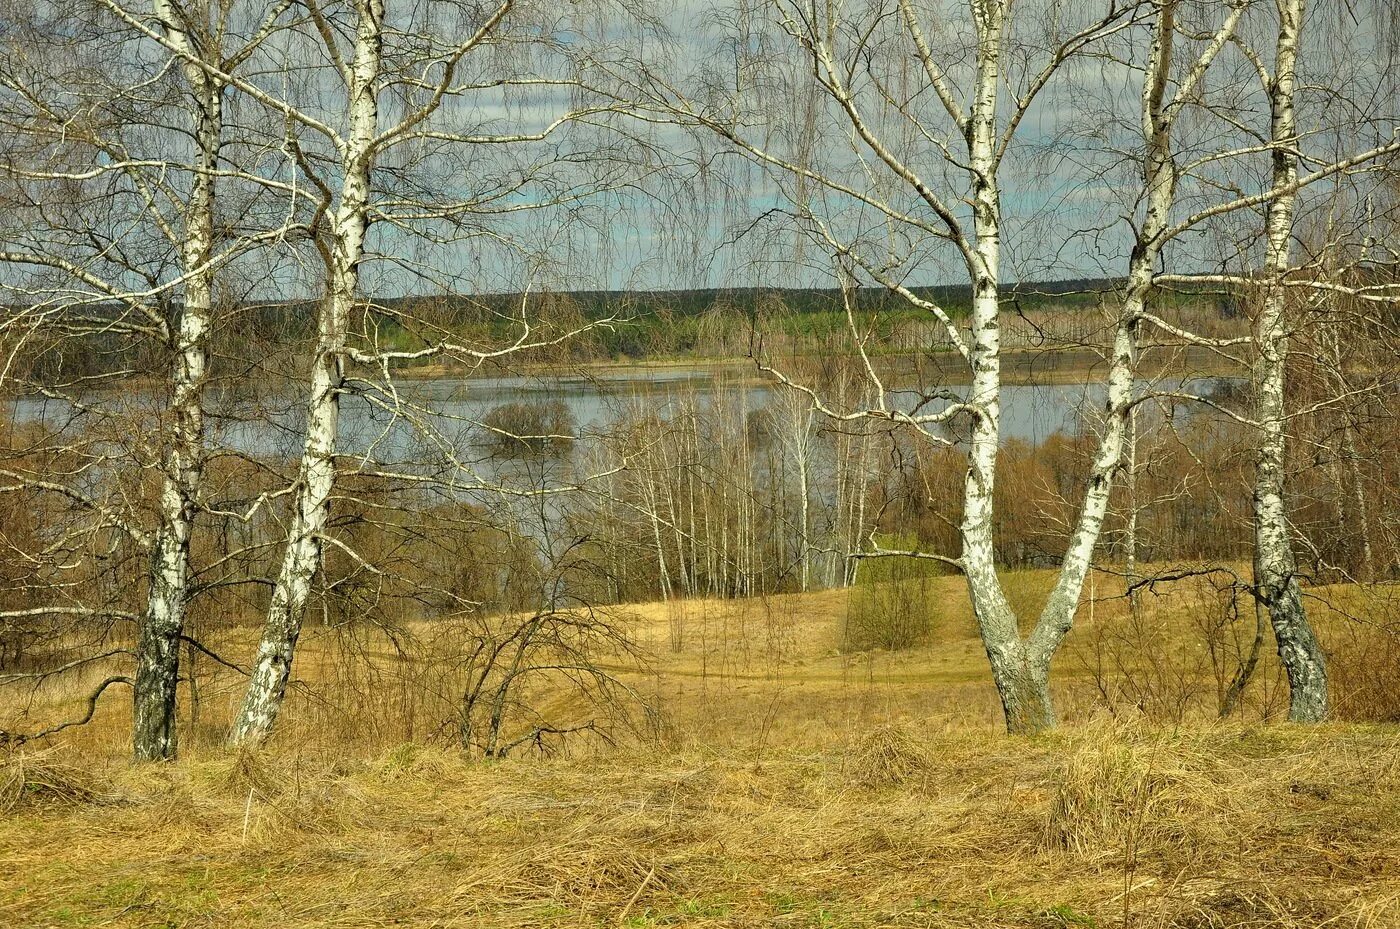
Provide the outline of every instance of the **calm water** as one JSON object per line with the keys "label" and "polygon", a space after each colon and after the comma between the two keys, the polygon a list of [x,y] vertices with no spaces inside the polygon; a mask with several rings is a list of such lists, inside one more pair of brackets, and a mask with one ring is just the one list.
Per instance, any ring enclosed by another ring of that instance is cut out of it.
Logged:
{"label": "calm water", "polygon": [[[345,454],[358,455],[383,464],[400,464],[442,456],[444,443],[464,457],[485,457],[485,432],[478,423],[491,409],[509,402],[561,401],[567,408],[580,435],[597,434],[642,407],[665,419],[689,401],[708,407],[721,392],[732,392],[725,405],[735,416],[760,410],[774,400],[781,387],[735,380],[731,372],[690,370],[610,372],[601,377],[486,377],[402,380],[393,395],[347,396],[342,408],[342,448]],[[226,395],[211,399],[210,444],[254,455],[290,458],[298,453],[303,441],[304,412],[297,397],[251,399]],[[1054,433],[1076,431],[1084,410],[1097,408],[1103,395],[1101,385],[1058,384],[1045,386],[1009,385],[1002,389],[1003,438],[1039,443]],[[25,396],[11,401],[14,420],[85,429],[84,418],[63,401]],[[97,411],[153,412],[162,400],[152,391],[137,391],[128,395],[98,394],[88,400]],[[1212,394],[1231,378],[1206,378],[1166,383],[1167,388]],[[909,392],[894,393],[894,402],[909,410],[917,399]],[[952,388],[963,395],[967,388]]]}

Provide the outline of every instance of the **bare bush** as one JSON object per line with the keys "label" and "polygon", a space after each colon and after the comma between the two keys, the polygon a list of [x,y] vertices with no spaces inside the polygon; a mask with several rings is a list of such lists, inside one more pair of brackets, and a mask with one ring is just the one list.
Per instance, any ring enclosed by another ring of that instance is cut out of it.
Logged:
{"label": "bare bush", "polygon": [[[843,645],[847,650],[858,651],[875,648],[895,651],[921,646],[930,641],[938,621],[939,603],[933,592],[932,580],[947,573],[941,566],[917,557],[891,555],[862,559],[848,604],[843,635]],[[882,539],[881,545],[892,550],[917,550],[917,539],[893,537]]]}
{"label": "bare bush", "polygon": [[512,401],[493,407],[482,419],[482,424],[488,431],[488,444],[495,454],[506,456],[563,454],[571,447],[577,433],[577,427],[571,411],[563,400]]}

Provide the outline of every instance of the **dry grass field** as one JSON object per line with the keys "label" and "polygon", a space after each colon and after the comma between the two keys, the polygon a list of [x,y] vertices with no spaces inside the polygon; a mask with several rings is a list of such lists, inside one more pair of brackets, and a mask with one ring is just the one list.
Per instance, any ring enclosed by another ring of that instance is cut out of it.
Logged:
{"label": "dry grass field", "polygon": [[[0,926],[241,927],[885,927],[1400,927],[1400,732],[1393,725],[1341,722],[1307,730],[1270,721],[1282,702],[1276,667],[1266,660],[1244,708],[1229,722],[1214,721],[1207,593],[1182,586],[1148,599],[1136,625],[1116,598],[1088,606],[1057,671],[1064,728],[1036,739],[1005,737],[959,580],[936,581],[939,611],[930,645],[895,654],[841,651],[847,592],[823,592],[733,603],[700,602],[632,607],[617,617],[647,654],[647,668],[617,671],[654,709],[611,743],[577,737],[545,756],[523,750],[496,762],[467,757],[439,733],[454,700],[451,677],[427,657],[443,628],[412,630],[423,647],[405,659],[369,635],[352,643],[330,630],[309,631],[283,730],[264,751],[233,756],[218,745],[240,683],[234,672],[200,669],[200,717],[185,732],[180,762],[132,768],[125,759],[125,705],[115,691],[91,724],[0,758]],[[1354,590],[1318,591],[1321,622],[1339,666],[1354,646],[1342,617],[1371,609]],[[81,691],[73,686],[33,694],[32,717],[64,718]],[[1338,701],[1353,716],[1379,698],[1343,674]],[[1009,580],[1025,606],[1043,595],[1047,576],[1029,572]],[[238,656],[242,631],[220,643]],[[583,711],[560,697],[559,714]]]}

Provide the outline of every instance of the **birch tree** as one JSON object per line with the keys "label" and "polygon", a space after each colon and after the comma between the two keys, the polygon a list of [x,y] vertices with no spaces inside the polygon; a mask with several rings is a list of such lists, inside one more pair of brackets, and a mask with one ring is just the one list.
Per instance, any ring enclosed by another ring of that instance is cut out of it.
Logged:
{"label": "birch tree", "polygon": [[[1250,378],[1254,408],[1247,417],[1238,417],[1255,435],[1252,499],[1254,546],[1253,595],[1272,626],[1279,655],[1289,681],[1289,719],[1296,722],[1319,722],[1327,717],[1329,701],[1325,655],[1306,614],[1286,486],[1291,425],[1299,412],[1291,394],[1288,375],[1292,338],[1301,322],[1290,310],[1302,294],[1311,293],[1313,298],[1352,294],[1364,300],[1386,301],[1386,290],[1355,289],[1314,271],[1300,273],[1292,257],[1300,198],[1312,185],[1327,181],[1337,187],[1348,175],[1373,171],[1400,148],[1395,109],[1385,102],[1357,109],[1341,126],[1299,124],[1300,64],[1307,50],[1304,40],[1307,0],[1274,0],[1266,6],[1274,13],[1271,47],[1254,48],[1241,41],[1242,50],[1255,73],[1268,117],[1267,127],[1235,154],[1269,156],[1268,185],[1258,194],[1200,212],[1219,215],[1242,206],[1262,212],[1262,253],[1255,275],[1161,274],[1158,283],[1212,282],[1257,295],[1259,308],[1249,338],[1215,340],[1153,318],[1154,325],[1172,337],[1222,350],[1243,343],[1252,350]],[[1320,88],[1329,100],[1335,95],[1354,97],[1351,88],[1326,85]],[[1309,141],[1322,136],[1327,154],[1317,154],[1304,148]],[[1359,143],[1365,131],[1375,130],[1380,143],[1369,147]],[[1298,166],[1305,157],[1315,169],[1304,175]],[[1321,405],[1346,401],[1340,394]]]}
{"label": "birch tree", "polygon": [[166,338],[175,361],[170,375],[170,436],[163,451],[158,525],[152,540],[150,593],[141,630],[133,689],[133,745],[137,759],[167,759],[174,755],[179,652],[189,594],[191,532],[199,503],[204,451],[204,398],[213,315],[216,232],[216,184],[223,138],[223,99],[227,85],[216,72],[236,68],[251,55],[290,1],[271,5],[265,23],[251,42],[226,57],[223,45],[224,13],[206,0],[183,5],[175,0],[153,0],[153,13],[168,43],[176,49],[189,96],[195,157],[190,169],[190,186],[180,241],[180,264],[184,291],[177,324]]}
{"label": "birch tree", "polygon": [[[77,341],[100,339],[112,331],[157,347],[170,368],[158,374],[167,400],[147,445],[160,482],[152,526],[123,496],[88,497],[52,481],[48,490],[85,500],[84,506],[123,530],[147,558],[145,605],[136,618],[135,673],[124,681],[133,689],[133,753],[138,760],[168,759],[174,756],[179,653],[190,598],[190,541],[200,501],[204,446],[204,403],[216,277],[231,260],[258,238],[218,233],[216,188],[221,172],[225,83],[211,76],[211,68],[237,70],[268,36],[272,24],[289,3],[271,4],[264,19],[244,20],[213,3],[154,0],[150,13],[176,57],[154,47],[155,59],[144,71],[142,57],[152,50],[139,34],[105,43],[106,61],[92,45],[73,44],[44,63],[13,49],[3,76],[9,124],[22,140],[22,157],[8,161],[7,174],[28,191],[31,225],[0,257],[16,273],[9,279],[20,306],[5,321],[5,328],[39,338],[45,333]],[[100,198],[105,194],[133,204],[132,213],[81,210],[75,219],[87,229],[67,228],[46,218],[45,201],[55,193]],[[163,85],[173,63],[180,85],[178,102],[168,109],[184,119],[182,144],[160,125],[165,103],[148,114],[150,87]],[[164,249],[175,253],[173,274],[162,270]],[[58,395],[82,410],[89,405],[59,388]],[[169,158],[171,148],[189,150],[187,163]],[[147,442],[139,427],[119,441]],[[90,83],[87,95],[63,82]],[[43,279],[23,276],[40,268],[49,275]],[[35,478],[16,476],[21,484],[35,485]]]}
{"label": "birch tree", "polygon": [[[1055,724],[1049,701],[1048,676],[1051,659],[1071,628],[1106,513],[1114,478],[1123,461],[1125,441],[1136,402],[1135,389],[1139,334],[1153,288],[1153,277],[1169,227],[1178,173],[1172,137],[1174,127],[1213,62],[1234,34],[1248,3],[1237,3],[1207,44],[1174,82],[1173,71],[1177,34],[1177,0],[1154,2],[1152,39],[1145,63],[1141,99],[1141,127],[1143,143],[1141,196],[1143,212],[1133,244],[1110,354],[1102,433],[1079,514],[1053,590],[1027,642],[1023,673],[1030,681],[1028,700],[1033,728]],[[1004,635],[1012,641],[1016,627],[1013,616]]]}
{"label": "birch tree", "polygon": [[[751,25],[761,11],[743,4],[741,48],[763,47],[760,56],[742,59],[732,104],[716,104],[667,85],[663,93],[632,90],[653,103],[652,119],[679,121],[718,134],[734,152],[764,169],[786,197],[781,213],[831,254],[838,272],[885,289],[941,324],[946,348],[962,360],[971,386],[962,394],[934,384],[903,391],[893,388],[868,349],[871,338],[850,313],[852,342],[864,366],[874,401],[868,408],[833,408],[810,386],[766,365],[780,384],[808,395],[819,413],[838,422],[872,418],[896,424],[935,444],[951,444],[949,426],[965,432],[967,449],[959,554],[873,552],[869,555],[916,554],[943,562],[963,572],[1010,731],[1030,732],[1055,724],[1049,686],[1050,663],[1073,622],[1123,450],[1125,424],[1132,408],[1138,339],[1161,250],[1174,233],[1170,217],[1176,182],[1171,131],[1211,66],[1233,36],[1248,2],[1227,4],[1214,29],[1194,37],[1191,55],[1176,54],[1178,2],[1106,4],[1069,26],[1059,5],[1026,9],[994,0],[969,4],[965,21],[936,4],[932,11],[902,0],[854,6],[777,1],[763,6],[778,28],[774,37]],[[1145,77],[1140,96],[1142,163],[1133,243],[1107,357],[1104,425],[1053,591],[1026,637],[996,573],[994,499],[1001,431],[1003,170],[1028,114],[1065,65],[1115,37],[1123,37]],[[906,284],[907,276],[940,245],[952,251],[972,290],[966,328],[948,308]],[[744,108],[743,89],[769,82],[788,87],[808,122],[796,148],[781,130],[761,135],[762,120]],[[825,119],[851,139],[844,171],[830,158],[830,138],[819,133]],[[762,63],[781,54],[761,43],[786,39],[797,63],[785,76]],[[885,236],[852,234],[835,204],[864,212],[864,224]],[[1132,40],[1150,23],[1150,48]]]}
{"label": "birch tree", "polygon": [[1286,369],[1289,347],[1289,328],[1285,318],[1285,296],[1280,280],[1289,271],[1298,175],[1296,98],[1297,62],[1306,0],[1276,0],[1279,24],[1273,75],[1261,75],[1269,97],[1272,187],[1284,192],[1266,206],[1263,307],[1256,321],[1256,355],[1253,378],[1259,435],[1253,502],[1255,525],[1255,594],[1267,610],[1290,687],[1289,719],[1299,722],[1316,722],[1327,718],[1328,694],[1325,658],[1306,614],[1299,583],[1284,490],[1286,447]]}
{"label": "birch tree", "polygon": [[[341,183],[326,213],[326,293],[317,316],[317,337],[310,369],[306,419],[306,443],[300,462],[292,520],[249,684],[231,736],[235,743],[262,740],[273,727],[287,684],[294,652],[313,577],[319,565],[322,535],[328,518],[334,479],[340,396],[346,362],[345,345],[369,223],[370,178],[379,126],[379,94],[383,76],[384,0],[358,0],[354,5],[354,46],[343,70],[346,87],[346,133],[332,136],[340,159]],[[338,53],[332,40],[327,52]]]}

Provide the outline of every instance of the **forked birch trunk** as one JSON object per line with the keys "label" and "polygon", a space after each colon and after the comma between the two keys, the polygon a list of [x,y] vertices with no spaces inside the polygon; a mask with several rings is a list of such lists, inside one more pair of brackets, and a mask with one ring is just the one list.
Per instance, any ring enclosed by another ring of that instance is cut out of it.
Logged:
{"label": "forked birch trunk", "polygon": [[[971,401],[979,411],[974,427],[965,499],[963,564],[980,628],[1010,733],[1028,733],[1055,726],[1056,718],[1048,685],[1051,661],[1072,626],[1106,514],[1114,477],[1122,463],[1136,375],[1138,333],[1153,286],[1153,277],[1175,195],[1176,171],[1171,152],[1171,130],[1186,89],[1171,103],[1167,102],[1174,32],[1174,3],[1169,0],[1158,5],[1153,43],[1144,78],[1142,115],[1145,146],[1143,177],[1146,208],[1132,254],[1109,361],[1102,434],[1077,519],[1055,585],[1029,636],[1022,640],[1015,615],[996,576],[993,543],[993,481],[996,466],[999,369],[996,274],[999,240],[999,216],[990,158],[992,129],[979,129],[978,114],[991,114],[996,90],[996,58],[985,52],[982,79],[986,83],[971,128],[977,251],[981,265],[974,287],[973,320],[974,381]],[[1191,70],[1197,80],[1226,42],[1243,10],[1239,8]]]}

